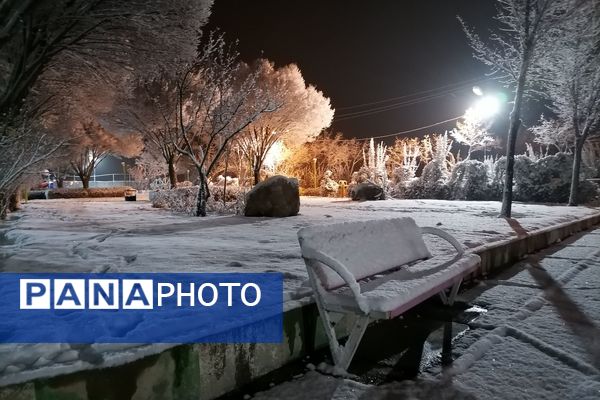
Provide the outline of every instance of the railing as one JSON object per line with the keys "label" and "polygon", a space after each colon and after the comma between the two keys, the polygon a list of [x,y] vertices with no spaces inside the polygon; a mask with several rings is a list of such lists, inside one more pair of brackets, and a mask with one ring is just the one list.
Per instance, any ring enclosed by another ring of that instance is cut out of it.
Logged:
{"label": "railing", "polygon": [[[95,174],[90,177],[89,187],[104,188],[123,186],[133,186],[137,183],[132,178],[130,174],[116,173],[111,174]],[[67,175],[63,181],[63,186],[66,188],[77,188],[82,187],[81,179],[75,175]]]}

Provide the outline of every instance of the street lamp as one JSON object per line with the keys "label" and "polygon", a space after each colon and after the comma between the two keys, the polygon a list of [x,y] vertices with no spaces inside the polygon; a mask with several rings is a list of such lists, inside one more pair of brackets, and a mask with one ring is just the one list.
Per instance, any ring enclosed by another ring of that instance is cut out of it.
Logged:
{"label": "street lamp", "polygon": [[480,120],[484,120],[489,118],[498,113],[501,107],[501,103],[497,96],[487,95],[478,100],[473,107],[474,116]]}
{"label": "street lamp", "polygon": [[123,181],[127,180],[126,179],[126,170],[125,163],[123,160],[121,163],[123,174]]}
{"label": "street lamp", "polygon": [[313,187],[316,188],[317,188],[317,172],[316,168],[317,158],[313,158],[312,160],[313,178]]}
{"label": "street lamp", "polygon": [[472,90],[475,95],[479,96],[483,96],[483,92],[481,88],[478,86],[473,86]]}

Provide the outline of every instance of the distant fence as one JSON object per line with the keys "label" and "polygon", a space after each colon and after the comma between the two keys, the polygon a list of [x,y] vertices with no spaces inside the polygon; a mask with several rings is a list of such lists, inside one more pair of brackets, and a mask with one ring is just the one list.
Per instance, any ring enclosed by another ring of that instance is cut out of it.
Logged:
{"label": "distant fence", "polygon": [[[130,174],[117,173],[107,174],[93,175],[90,177],[89,188],[107,188],[125,186],[132,186],[134,187],[138,184],[132,178]],[[63,181],[63,188],[79,188],[83,187],[82,183],[79,177],[75,175],[67,175]]]}

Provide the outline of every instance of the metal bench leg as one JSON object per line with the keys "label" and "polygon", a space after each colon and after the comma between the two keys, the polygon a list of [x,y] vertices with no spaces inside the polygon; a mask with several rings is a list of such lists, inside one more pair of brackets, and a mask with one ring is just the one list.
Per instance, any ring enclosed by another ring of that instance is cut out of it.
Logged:
{"label": "metal bench leg", "polygon": [[347,341],[344,346],[340,348],[339,358],[336,362],[336,366],[340,367],[345,370],[348,368],[353,358],[361,340],[369,324],[370,318],[368,315],[356,315],[356,319]]}
{"label": "metal bench leg", "polygon": [[445,290],[440,292],[439,294],[442,301],[444,305],[452,306],[453,305],[461,284],[462,283],[462,279],[461,279],[451,287],[449,294],[447,295]]}

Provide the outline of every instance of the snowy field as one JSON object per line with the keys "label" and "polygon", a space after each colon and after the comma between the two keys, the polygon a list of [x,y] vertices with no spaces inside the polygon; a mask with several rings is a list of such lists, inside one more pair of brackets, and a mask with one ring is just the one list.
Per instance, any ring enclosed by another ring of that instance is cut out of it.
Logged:
{"label": "snowy field", "polygon": [[[31,201],[24,205],[24,210],[11,215],[8,221],[0,223],[0,272],[262,272],[275,271],[284,273],[286,309],[294,308],[309,300],[306,269],[300,255],[296,232],[302,227],[314,224],[408,216],[414,218],[419,226],[436,226],[454,234],[466,247],[473,248],[546,227],[596,214],[600,211],[592,208],[514,204],[514,221],[497,218],[500,203],[420,200],[395,200],[358,203],[339,199],[303,198],[299,216],[284,219],[250,218],[239,216],[215,216],[199,218],[174,214],[167,210],[153,209],[148,202],[126,202],[120,199],[52,200]],[[0,386],[41,377],[48,377],[86,369],[117,365],[165,350],[169,345],[134,346],[97,344],[83,347],[56,344],[52,345],[0,345]],[[434,254],[453,250],[425,238]],[[343,384],[341,389],[361,392],[365,388],[349,381],[347,389]],[[327,385],[330,378],[318,376],[319,385]],[[334,387],[339,388],[340,380],[333,380]]]}
{"label": "snowy field", "polygon": [[[0,271],[23,272],[264,272],[276,271],[284,273],[287,308],[298,305],[290,300],[301,299],[308,294],[306,269],[300,254],[296,233],[303,226],[347,221],[410,216],[421,226],[437,226],[456,236],[465,246],[472,248],[538,229],[598,213],[598,209],[574,207],[514,204],[513,221],[497,218],[500,205],[496,202],[479,202],[416,200],[394,200],[365,202],[320,198],[302,198],[300,215],[284,219],[248,218],[241,216],[215,216],[199,218],[174,214],[167,210],[155,209],[147,202],[126,202],[120,199],[100,200],[51,200],[31,201],[10,221],[0,224],[0,234],[4,232],[4,245],[0,246]],[[443,248],[437,249],[434,243],[429,242],[432,252],[453,250]]]}

